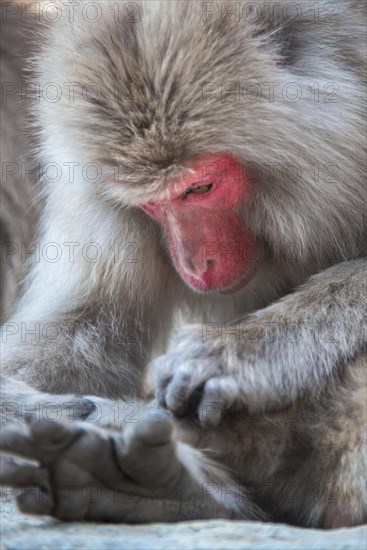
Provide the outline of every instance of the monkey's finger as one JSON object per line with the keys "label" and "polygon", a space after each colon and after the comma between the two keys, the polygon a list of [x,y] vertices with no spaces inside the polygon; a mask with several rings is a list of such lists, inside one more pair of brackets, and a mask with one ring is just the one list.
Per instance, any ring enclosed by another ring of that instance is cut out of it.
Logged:
{"label": "monkey's finger", "polygon": [[[170,410],[177,416],[184,416],[195,411],[200,400],[202,387],[210,371],[214,377],[217,373],[213,371],[213,366],[212,361],[202,357],[199,359],[186,358],[182,363],[182,357],[176,353],[170,353],[160,357],[154,361],[154,368],[156,372],[156,398],[159,405]],[[190,348],[189,342],[184,346]],[[180,342],[179,347],[184,343]]]}
{"label": "monkey's finger", "polygon": [[202,398],[202,392],[207,375],[202,368],[198,366],[189,364],[184,366],[173,378],[167,389],[165,397],[165,401],[167,408],[173,412],[177,416],[184,416],[194,412],[197,408]]}
{"label": "monkey's finger", "polygon": [[167,407],[166,400],[166,394],[167,388],[169,385],[172,379],[172,375],[170,374],[166,374],[168,375],[157,378],[155,391],[155,395],[157,402],[158,406],[165,408]]}
{"label": "monkey's finger", "polygon": [[225,376],[221,377],[215,377],[210,379],[205,383],[200,404],[198,408],[198,417],[200,424],[204,427],[210,426],[215,427],[219,425],[226,410],[227,410],[231,407],[238,397],[238,382],[232,376]]}
{"label": "monkey's finger", "polygon": [[7,484],[18,487],[38,486],[44,490],[49,490],[50,488],[48,471],[45,469],[26,462],[20,462],[11,457],[5,456],[1,456],[0,461],[0,483]]}
{"label": "monkey's finger", "polygon": [[152,369],[155,373],[155,397],[159,406],[166,408],[166,402],[165,397],[167,388],[173,377],[174,370],[174,366],[170,360],[170,355],[166,354],[155,359],[152,364]]}

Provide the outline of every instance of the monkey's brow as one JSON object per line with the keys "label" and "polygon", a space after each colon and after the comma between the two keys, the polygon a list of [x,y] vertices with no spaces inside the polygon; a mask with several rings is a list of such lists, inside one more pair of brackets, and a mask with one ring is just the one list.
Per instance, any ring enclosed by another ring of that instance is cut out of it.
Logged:
{"label": "monkey's brow", "polygon": [[190,183],[190,187],[198,186],[203,185],[205,184],[207,180],[214,180],[219,179],[219,177],[223,174],[223,170],[218,171],[218,170],[214,172],[211,172],[203,173],[202,180],[196,181]]}

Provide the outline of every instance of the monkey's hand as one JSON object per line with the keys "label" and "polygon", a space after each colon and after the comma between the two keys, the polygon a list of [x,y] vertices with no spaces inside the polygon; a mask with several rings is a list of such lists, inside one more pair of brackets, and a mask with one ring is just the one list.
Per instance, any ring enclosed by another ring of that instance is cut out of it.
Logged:
{"label": "monkey's hand", "polygon": [[[226,416],[239,412],[252,415],[261,411],[270,412],[289,407],[292,402],[291,398],[284,387],[282,394],[273,390],[271,371],[274,357],[270,348],[267,356],[262,348],[264,341],[259,335],[259,324],[247,322],[242,328],[248,340],[246,345],[233,341],[220,328],[217,334],[208,339],[202,334],[202,328],[193,324],[189,333],[182,337],[172,351],[155,359],[152,366],[156,376],[155,392],[158,405],[169,410],[177,417],[195,417],[203,428],[217,427]],[[226,329],[233,334],[233,326]],[[269,373],[269,380],[264,378]]]}
{"label": "monkey's hand", "polygon": [[239,322],[219,327],[214,322],[192,327],[171,352],[157,359],[154,366],[157,374],[156,393],[159,404],[169,409],[177,416],[186,416],[195,411],[201,424],[218,425],[224,413],[233,407],[245,407],[250,411],[279,409],[288,406],[304,393],[316,399],[323,390],[327,379],[333,376],[350,357],[359,356],[367,342],[365,329],[367,309],[365,287],[366,270],[367,264],[365,260],[357,260],[335,266],[313,277],[300,289],[268,307],[255,313]]}
{"label": "monkey's hand", "polygon": [[241,390],[239,377],[229,372],[228,365],[228,348],[217,338],[203,342],[202,326],[192,325],[189,330],[179,341],[173,351],[157,358],[152,365],[156,375],[156,397],[159,405],[173,412],[175,416],[181,417],[196,414],[201,426],[217,426],[231,406],[239,405],[245,396],[241,394]]}
{"label": "monkey's hand", "polygon": [[[1,450],[6,453],[2,458],[0,482],[21,488],[17,501],[20,509],[26,513],[50,515],[63,520],[98,520],[120,522],[175,521],[201,517],[229,517],[229,512],[210,498],[203,498],[203,484],[188,470],[197,468],[200,453],[183,443],[175,442],[172,436],[172,422],[169,413],[156,411],[141,413],[138,423],[128,425],[123,432],[112,431],[89,425],[85,422],[67,423],[42,420],[28,424],[6,426],[1,432]],[[15,459],[7,454],[21,456],[38,463]]]}

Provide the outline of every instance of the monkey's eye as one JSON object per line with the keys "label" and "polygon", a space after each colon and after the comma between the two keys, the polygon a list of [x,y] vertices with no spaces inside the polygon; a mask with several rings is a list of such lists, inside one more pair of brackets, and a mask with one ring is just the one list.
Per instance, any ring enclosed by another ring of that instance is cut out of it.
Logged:
{"label": "monkey's eye", "polygon": [[185,193],[185,198],[188,194],[192,193],[197,194],[204,194],[208,192],[213,186],[213,184],[205,184],[207,185],[202,185],[188,189]]}

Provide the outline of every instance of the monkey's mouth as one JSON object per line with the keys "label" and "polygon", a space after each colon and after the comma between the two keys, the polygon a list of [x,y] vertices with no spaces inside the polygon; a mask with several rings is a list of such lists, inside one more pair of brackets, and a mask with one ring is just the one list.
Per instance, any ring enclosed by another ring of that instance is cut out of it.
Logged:
{"label": "monkey's mouth", "polygon": [[208,261],[204,269],[202,264],[197,265],[192,261],[183,261],[179,258],[174,249],[171,249],[171,256],[175,268],[183,281],[188,285],[191,290],[201,294],[231,294],[237,292],[247,285],[258,271],[264,260],[264,244],[258,239],[252,242],[252,246],[247,248],[245,253],[241,255],[230,255],[223,259],[219,255]]}
{"label": "monkey's mouth", "polygon": [[245,274],[244,274],[242,278],[235,282],[231,285],[223,289],[219,289],[216,291],[220,294],[231,294],[236,292],[240,290],[246,286],[252,279],[258,270],[254,268],[254,269],[250,270]]}
{"label": "monkey's mouth", "polygon": [[242,289],[251,281],[258,269],[258,264],[254,264],[247,269],[242,275],[234,280],[230,281],[226,284],[221,284],[221,281],[216,281],[210,278],[210,276],[206,277],[197,277],[191,273],[187,272],[183,273],[181,271],[180,276],[189,287],[196,292],[202,294],[232,294]]}

